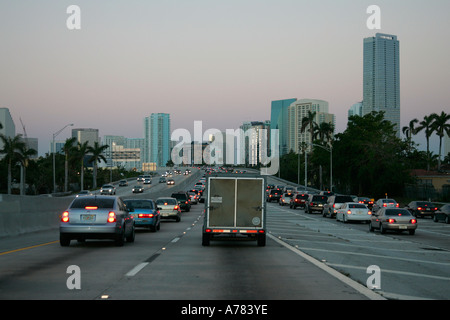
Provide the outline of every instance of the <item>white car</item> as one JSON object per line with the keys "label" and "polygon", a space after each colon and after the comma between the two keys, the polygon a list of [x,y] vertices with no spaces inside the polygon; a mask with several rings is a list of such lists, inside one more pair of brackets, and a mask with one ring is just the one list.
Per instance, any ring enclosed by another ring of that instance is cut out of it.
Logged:
{"label": "white car", "polygon": [[341,221],[345,223],[348,221],[363,221],[370,222],[372,215],[372,213],[365,204],[358,203],[354,202],[347,202],[342,205],[336,212],[336,220]]}

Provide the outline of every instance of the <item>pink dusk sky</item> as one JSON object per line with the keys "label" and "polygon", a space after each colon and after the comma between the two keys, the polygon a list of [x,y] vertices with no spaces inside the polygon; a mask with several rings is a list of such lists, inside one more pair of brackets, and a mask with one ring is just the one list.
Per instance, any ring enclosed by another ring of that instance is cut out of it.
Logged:
{"label": "pink dusk sky", "polygon": [[[143,118],[157,112],[170,113],[172,130],[179,128],[193,130],[195,120],[203,120],[203,129],[216,128],[221,130],[237,128],[245,121],[270,120],[271,101],[291,98],[328,100],[330,112],[336,115],[336,132],[344,131],[347,124],[347,112],[351,105],[362,100],[363,39],[378,32],[397,35],[400,42],[401,102],[401,125],[406,126],[413,117],[421,120],[430,113],[450,112],[450,0],[419,1],[415,0],[366,1],[356,0],[331,1],[271,0],[190,0],[168,1],[159,0],[85,1],[44,0],[36,1],[15,0],[0,2],[0,107],[9,108],[16,126],[16,133],[23,133],[19,118],[23,121],[29,137],[39,138],[39,155],[47,153],[52,135],[67,124],[74,123],[74,128],[98,128],[100,135],[121,135],[131,138],[143,137]],[[381,30],[368,30],[366,22],[370,15],[365,12],[373,3],[381,8]],[[66,22],[70,15],[65,11],[73,4],[81,8],[80,30],[68,30]],[[65,140],[71,132],[69,127],[58,136],[57,140]],[[438,138],[432,138],[432,150],[437,153]],[[425,140],[420,136],[415,139],[425,149]]]}

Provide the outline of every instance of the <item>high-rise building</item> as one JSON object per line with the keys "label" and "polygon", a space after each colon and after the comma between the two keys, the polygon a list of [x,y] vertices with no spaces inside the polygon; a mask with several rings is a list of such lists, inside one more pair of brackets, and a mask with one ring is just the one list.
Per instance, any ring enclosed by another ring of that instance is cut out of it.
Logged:
{"label": "high-rise building", "polygon": [[364,38],[363,79],[363,115],[367,114],[374,111],[381,111],[385,112],[385,119],[390,121],[394,124],[398,136],[400,136],[400,81],[399,42],[396,37],[398,36],[378,33],[374,37]]}
{"label": "high-rise building", "polygon": [[170,138],[171,133],[170,128],[170,114],[164,113],[153,113],[148,117],[144,118],[144,163],[155,163],[159,167],[164,167],[170,159],[170,147],[171,143]]}
{"label": "high-rise building", "polygon": [[246,164],[251,165],[258,165],[264,160],[268,158],[269,151],[270,145],[269,141],[270,133],[270,121],[267,120],[263,122],[259,121],[244,122],[240,127],[244,133],[240,137],[240,143],[239,145],[244,158]]}
{"label": "high-rise building", "polygon": [[75,129],[72,129],[72,137],[76,138],[78,143],[83,144],[88,141],[88,146],[94,147],[94,143],[96,142],[100,143],[99,136],[99,131],[98,129],[86,128],[79,128]]}
{"label": "high-rise building", "polygon": [[281,156],[288,153],[288,108],[291,104],[297,100],[296,98],[291,98],[293,99],[288,99],[272,101],[271,106],[271,120],[270,118],[271,129],[277,129],[279,137],[279,155]]}
{"label": "high-rise building", "polygon": [[348,113],[348,117],[357,115],[358,116],[362,116],[362,112],[363,104],[362,102],[359,102],[354,104],[349,108]]}
{"label": "high-rise building", "polygon": [[[327,101],[312,99],[303,99],[293,102],[288,109],[288,150],[291,150],[297,153],[302,151],[300,149],[302,143],[310,144],[312,140],[309,128],[301,132],[302,122],[304,118],[308,116],[308,111],[315,112],[314,122],[318,125],[324,122],[327,122],[331,124],[335,127],[335,116],[329,113],[329,105]],[[310,149],[311,145],[308,145],[308,149]]]}
{"label": "high-rise building", "polygon": [[[6,136],[7,137],[14,138],[14,137],[16,133],[15,129],[15,125],[8,108],[0,108],[0,125],[1,123],[0,129],[0,133]],[[3,143],[0,139],[0,149],[4,148],[3,147]]]}

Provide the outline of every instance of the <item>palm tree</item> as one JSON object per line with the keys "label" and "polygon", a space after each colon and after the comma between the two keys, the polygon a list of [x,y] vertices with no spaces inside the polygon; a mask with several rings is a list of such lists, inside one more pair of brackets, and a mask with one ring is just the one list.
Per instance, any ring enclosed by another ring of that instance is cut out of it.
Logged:
{"label": "palm tree", "polygon": [[28,166],[29,162],[31,156],[37,155],[37,151],[34,149],[28,149],[28,148],[25,142],[24,147],[24,148],[25,149],[21,150],[22,155],[19,160],[21,163],[23,170],[23,175],[21,178],[21,195],[22,195],[24,191],[24,187],[26,184],[26,170]]}
{"label": "palm tree", "polygon": [[76,152],[76,147],[74,147],[74,144],[77,139],[77,137],[67,138],[62,149],[65,155],[65,177],[64,188],[64,192],[68,192],[68,167],[69,159],[70,155]]}
{"label": "palm tree", "polygon": [[95,142],[93,147],[89,146],[88,148],[88,152],[92,153],[92,155],[89,161],[89,162],[93,162],[93,188],[96,189],[97,187],[97,162],[100,163],[103,161],[106,163],[106,159],[103,154],[103,151],[108,148],[109,148],[109,145],[102,145],[100,146],[98,142]]}
{"label": "palm tree", "polygon": [[82,144],[79,142],[78,142],[76,150],[76,157],[78,161],[81,161],[81,170],[80,174],[81,180],[81,191],[85,190],[84,189],[84,159],[85,155],[89,152],[88,147],[88,141],[87,141]]}
{"label": "palm tree", "polygon": [[409,126],[404,126],[402,129],[403,134],[405,135],[407,140],[409,152],[411,151],[412,143],[412,136],[416,134],[417,133],[417,129],[415,126],[415,124],[419,122],[418,119],[415,118],[409,122]]}
{"label": "palm tree", "polygon": [[429,116],[425,116],[423,120],[419,123],[419,125],[416,129],[416,133],[418,133],[423,130],[425,130],[425,134],[427,143],[427,169],[429,172],[430,168],[430,160],[429,143],[429,139],[434,130],[432,124],[434,119],[431,115]]}
{"label": "palm tree", "polygon": [[321,142],[325,144],[329,144],[331,141],[333,137],[334,129],[334,125],[328,122],[321,122],[317,127],[314,135],[314,139],[317,140],[317,139],[321,141]]}
{"label": "palm tree", "polygon": [[316,112],[311,112],[309,109],[306,117],[303,117],[301,124],[301,131],[302,133],[305,132],[306,128],[309,128],[311,140],[310,142],[311,144],[313,143],[314,131],[315,131],[317,127],[317,123],[315,122]]}
{"label": "palm tree", "polygon": [[3,142],[3,149],[0,150],[0,154],[5,154],[5,159],[8,164],[8,176],[7,180],[8,186],[8,194],[11,194],[12,172],[12,166],[22,159],[23,155],[21,154],[25,147],[25,142],[23,142],[22,136],[23,135],[19,134],[12,138],[4,135],[0,133],[0,138]]}
{"label": "palm tree", "polygon": [[440,115],[433,113],[431,116],[434,120],[432,125],[433,129],[439,137],[440,141],[439,146],[438,169],[439,172],[441,165],[441,156],[442,140],[446,133],[449,137],[450,135],[450,114],[446,114],[443,110]]}

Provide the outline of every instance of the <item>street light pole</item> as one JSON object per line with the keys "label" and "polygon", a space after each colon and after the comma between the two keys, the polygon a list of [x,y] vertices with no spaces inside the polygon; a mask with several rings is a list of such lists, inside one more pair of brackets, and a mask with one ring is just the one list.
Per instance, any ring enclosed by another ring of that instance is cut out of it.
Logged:
{"label": "street light pole", "polygon": [[65,128],[69,126],[73,126],[75,124],[68,124],[55,133],[53,133],[52,145],[53,161],[53,192],[56,193],[56,176],[55,171],[56,173],[55,157],[56,149],[55,144],[55,140],[56,136],[60,134]]}

